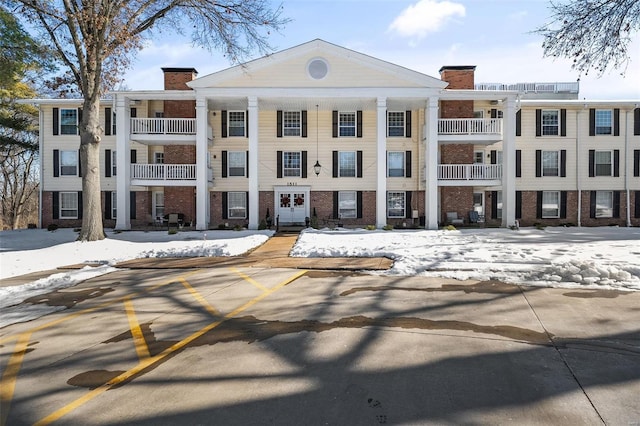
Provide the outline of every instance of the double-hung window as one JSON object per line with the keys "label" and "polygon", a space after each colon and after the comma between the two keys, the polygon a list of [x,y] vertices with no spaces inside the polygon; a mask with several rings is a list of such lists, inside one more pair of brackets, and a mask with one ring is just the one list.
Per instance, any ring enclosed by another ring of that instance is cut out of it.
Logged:
{"label": "double-hung window", "polygon": [[595,176],[612,176],[613,168],[613,158],[612,151],[595,151]]}
{"label": "double-hung window", "polygon": [[301,152],[297,151],[293,152],[287,151],[282,152],[283,176],[286,177],[301,177]]}
{"label": "double-hung window", "polygon": [[338,212],[340,218],[357,218],[357,196],[356,191],[338,191]]}
{"label": "double-hung window", "polygon": [[154,211],[156,219],[157,220],[161,220],[164,216],[164,192],[154,192],[153,195]]}
{"label": "double-hung window", "polygon": [[230,192],[227,194],[228,208],[228,219],[246,219],[246,204],[247,198],[245,192]]}
{"label": "double-hung window", "polygon": [[246,154],[243,150],[238,152],[228,152],[228,176],[239,176],[243,177],[246,176],[245,170],[246,166]]}
{"label": "double-hung window", "polygon": [[78,135],[78,109],[60,109],[60,134],[65,135]]}
{"label": "double-hung window", "polygon": [[559,176],[559,151],[542,151],[542,176]]}
{"label": "double-hung window", "polygon": [[595,135],[609,135],[613,134],[612,128],[613,118],[612,110],[598,110],[598,108],[595,112]]}
{"label": "double-hung window", "polygon": [[596,218],[609,218],[613,217],[613,191],[596,191],[596,210],[595,214]]}
{"label": "double-hung window", "polygon": [[405,111],[400,112],[392,111],[388,113],[387,122],[388,120],[388,137],[405,137]]}
{"label": "double-hung window", "polygon": [[496,203],[495,201],[496,209],[496,215],[495,215],[497,219],[502,219],[503,202],[502,201],[502,191],[497,191],[496,194]]}
{"label": "double-hung window", "polygon": [[245,111],[228,111],[228,135],[231,137],[243,137],[246,135],[245,128]]}
{"label": "double-hung window", "polygon": [[112,151],[111,156],[111,176],[117,176],[117,153],[116,151]]}
{"label": "double-hung window", "polygon": [[387,161],[388,177],[405,177],[405,152],[399,151],[401,152],[388,152],[387,157]]}
{"label": "double-hung window", "polygon": [[114,190],[112,193],[111,191],[111,218],[117,218],[117,194]]}
{"label": "double-hung window", "polygon": [[347,151],[345,152],[339,152],[338,156],[338,160],[339,164],[338,167],[339,177],[356,177],[356,152],[352,151]]}
{"label": "double-hung window", "polygon": [[62,219],[78,219],[78,192],[59,192],[59,207],[60,205],[59,217]]}
{"label": "double-hung window", "polygon": [[301,136],[301,111],[283,111],[282,116],[283,136]]}
{"label": "double-hung window", "polygon": [[60,159],[59,163],[60,165],[59,176],[78,176],[78,151],[74,150],[72,151],[60,151]]}
{"label": "double-hung window", "polygon": [[405,192],[387,192],[387,216],[390,218],[401,218],[405,217]]}
{"label": "double-hung window", "polygon": [[552,135],[555,136],[559,135],[559,110],[542,110],[542,135],[548,136]]}
{"label": "double-hung window", "polygon": [[339,112],[338,116],[339,120],[338,119],[339,137],[356,137],[356,112]]}
{"label": "double-hung window", "polygon": [[558,218],[560,215],[560,191],[543,191],[542,196],[542,218]]}

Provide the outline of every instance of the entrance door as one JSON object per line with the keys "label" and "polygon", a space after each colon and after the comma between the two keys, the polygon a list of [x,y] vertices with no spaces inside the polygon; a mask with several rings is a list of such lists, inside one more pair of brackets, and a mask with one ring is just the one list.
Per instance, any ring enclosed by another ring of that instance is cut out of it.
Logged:
{"label": "entrance door", "polygon": [[484,211],[484,192],[474,192],[473,195],[473,210],[477,212],[479,217],[478,216],[478,221],[480,222],[484,222],[485,218]]}
{"label": "entrance door", "polygon": [[308,192],[297,190],[277,191],[278,213],[281,225],[304,225],[307,214]]}

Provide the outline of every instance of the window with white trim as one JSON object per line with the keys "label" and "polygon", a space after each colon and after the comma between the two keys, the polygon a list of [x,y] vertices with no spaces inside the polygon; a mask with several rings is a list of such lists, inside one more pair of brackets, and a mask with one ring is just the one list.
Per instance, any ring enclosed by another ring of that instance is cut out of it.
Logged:
{"label": "window with white trim", "polygon": [[282,152],[283,158],[282,157],[283,170],[283,177],[301,177],[301,152],[297,151],[293,152],[287,151]]}
{"label": "window with white trim", "polygon": [[613,176],[613,151],[595,151],[595,155],[594,159],[595,163],[595,176]]}
{"label": "window with white trim", "polygon": [[356,177],[356,151],[349,151],[345,152],[341,151],[338,155],[338,177]]}
{"label": "window with white trim", "polygon": [[502,201],[502,191],[497,191],[496,196],[496,218],[498,219],[502,219],[503,202]]}
{"label": "window with white trim", "polygon": [[339,133],[338,133],[340,137],[356,137],[356,112],[339,112],[338,117],[338,123]]}
{"label": "window with white trim", "polygon": [[117,218],[117,196],[115,191],[111,192],[111,218]]}
{"label": "window with white trim", "polygon": [[154,164],[163,164],[164,162],[164,152],[154,152]]}
{"label": "window with white trim", "polygon": [[227,194],[228,208],[228,219],[246,219],[246,192],[230,192]]}
{"label": "window with white trim", "polygon": [[405,177],[405,151],[396,152],[391,151],[387,153],[387,177]]}
{"label": "window with white trim", "polygon": [[542,176],[560,176],[559,169],[559,151],[542,151]]}
{"label": "window with white trim", "polygon": [[78,192],[59,192],[59,217],[62,219],[78,219]]}
{"label": "window with white trim", "polygon": [[245,111],[228,111],[228,136],[233,137],[243,137],[246,135],[245,128]]}
{"label": "window with white trim", "polygon": [[78,110],[74,108],[75,109],[60,109],[60,134],[65,135],[78,135]]}
{"label": "window with white trim", "polygon": [[388,137],[405,137],[405,111],[390,111],[387,113],[388,133]]}
{"label": "window with white trim", "polygon": [[282,125],[283,127],[282,131],[283,136],[301,136],[301,111],[283,111],[282,116]]}
{"label": "window with white trim", "polygon": [[338,210],[339,218],[357,218],[357,195],[356,191],[339,191],[338,196]]}
{"label": "window with white trim", "polygon": [[161,192],[154,192],[153,194],[154,210],[154,215],[156,219],[161,221],[163,218],[165,214],[164,213],[164,193],[160,191]]}
{"label": "window with white trim", "polygon": [[237,152],[230,151],[228,154],[228,176],[238,176],[242,177],[246,176],[245,172],[246,166],[246,152],[242,151]]}
{"label": "window with white trim", "polygon": [[560,217],[560,191],[543,191],[542,196],[542,218],[556,218]]}
{"label": "window with white trim", "polygon": [[596,135],[609,135],[613,134],[612,128],[613,118],[613,114],[612,110],[598,110],[598,108],[595,112],[595,131]]}
{"label": "window with white trim", "polygon": [[596,191],[596,218],[613,218],[613,191]]}
{"label": "window with white trim", "polygon": [[117,155],[116,151],[112,151],[111,158],[111,176],[116,176],[117,174]]}
{"label": "window with white trim", "polygon": [[560,118],[559,110],[542,110],[542,135],[547,136],[547,135],[552,136],[551,135],[555,136],[559,135],[559,128],[560,130],[559,121],[559,116]]}
{"label": "window with white trim", "polygon": [[387,217],[392,218],[405,218],[405,192],[387,192]]}
{"label": "window with white trim", "polygon": [[60,169],[58,174],[61,176],[78,176],[78,151],[74,150],[72,151],[60,151],[59,164]]}

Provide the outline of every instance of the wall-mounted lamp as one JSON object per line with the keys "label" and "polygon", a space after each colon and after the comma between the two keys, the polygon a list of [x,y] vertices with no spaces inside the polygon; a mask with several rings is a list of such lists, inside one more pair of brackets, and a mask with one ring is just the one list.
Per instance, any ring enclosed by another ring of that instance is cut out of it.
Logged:
{"label": "wall-mounted lamp", "polygon": [[319,176],[319,175],[321,171],[322,166],[320,164],[318,160],[317,160],[313,167],[316,175]]}
{"label": "wall-mounted lamp", "polygon": [[318,104],[316,104],[316,161],[313,167],[315,172],[316,176],[319,176],[322,167],[319,162],[318,157],[318,152],[319,138],[318,133],[319,129],[318,108]]}

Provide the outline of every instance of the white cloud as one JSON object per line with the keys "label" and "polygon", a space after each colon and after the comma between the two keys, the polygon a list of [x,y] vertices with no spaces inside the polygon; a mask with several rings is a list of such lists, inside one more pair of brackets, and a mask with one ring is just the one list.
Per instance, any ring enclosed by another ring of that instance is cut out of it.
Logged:
{"label": "white cloud", "polygon": [[389,27],[389,31],[394,32],[404,37],[416,37],[420,39],[424,38],[427,34],[439,31],[442,28],[454,17],[464,17],[466,13],[465,7],[461,4],[448,1],[426,0],[420,0],[415,4],[410,6],[403,11],[395,19]]}

